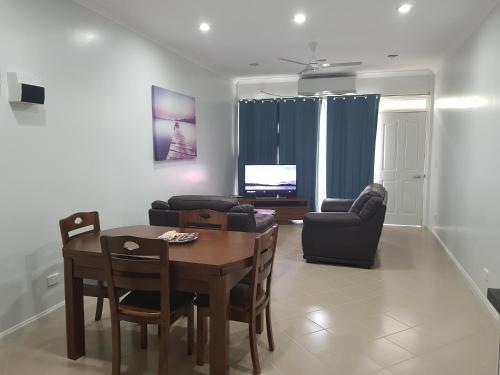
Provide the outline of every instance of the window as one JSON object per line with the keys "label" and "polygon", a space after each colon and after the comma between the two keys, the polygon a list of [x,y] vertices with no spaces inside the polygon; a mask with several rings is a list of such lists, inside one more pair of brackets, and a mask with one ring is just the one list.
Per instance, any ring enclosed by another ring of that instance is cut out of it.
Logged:
{"label": "window", "polygon": [[380,101],[380,112],[406,112],[427,111],[429,105],[427,96],[402,97],[400,96],[389,96],[385,97],[382,97]]}
{"label": "window", "polygon": [[318,146],[317,179],[317,210],[320,211],[321,204],[326,197],[327,199],[326,186],[326,147],[327,125],[327,101],[324,97],[321,102],[320,115],[320,119],[318,135]]}

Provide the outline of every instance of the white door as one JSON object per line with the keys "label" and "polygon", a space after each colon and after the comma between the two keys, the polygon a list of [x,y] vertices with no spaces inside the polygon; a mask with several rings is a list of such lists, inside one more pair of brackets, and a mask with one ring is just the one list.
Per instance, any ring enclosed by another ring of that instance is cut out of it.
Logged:
{"label": "white door", "polygon": [[378,173],[379,181],[388,190],[388,197],[386,219],[386,224],[410,225],[422,225],[423,207],[424,170],[427,112],[386,112],[380,114],[379,135],[381,143],[378,149],[381,154]]}

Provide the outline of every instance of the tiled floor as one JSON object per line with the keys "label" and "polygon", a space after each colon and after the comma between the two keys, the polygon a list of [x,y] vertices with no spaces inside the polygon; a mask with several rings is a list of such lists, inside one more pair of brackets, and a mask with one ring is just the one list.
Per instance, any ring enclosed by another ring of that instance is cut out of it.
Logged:
{"label": "tiled floor", "polygon": [[[498,332],[496,323],[483,309],[451,261],[428,231],[419,229],[388,227],[384,229],[379,252],[379,265],[373,270],[306,264],[301,260],[300,225],[281,226],[273,284],[273,308],[276,351],[271,354],[267,349],[265,335],[260,339],[259,351],[265,375],[320,375],[324,374],[353,375],[360,374],[397,375],[496,375]],[[101,323],[92,321],[94,302],[90,299],[86,305],[87,356],[77,361],[65,359],[65,334],[64,313],[61,309],[4,339],[0,344],[0,374],[111,374],[110,318],[106,315]],[[128,324],[122,339],[124,354],[122,370],[124,374],[156,374],[158,349],[155,330],[151,329],[149,350],[140,350],[137,328]],[[173,327],[170,355],[171,374],[208,374],[208,366],[196,367],[193,357],[186,357],[184,322]],[[251,364],[245,325],[231,323],[231,374],[251,374]]]}

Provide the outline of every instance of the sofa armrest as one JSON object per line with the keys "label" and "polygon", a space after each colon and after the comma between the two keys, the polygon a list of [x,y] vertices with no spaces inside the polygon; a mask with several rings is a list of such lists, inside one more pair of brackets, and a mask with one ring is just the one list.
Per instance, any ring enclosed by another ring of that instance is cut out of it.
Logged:
{"label": "sofa armrest", "polygon": [[231,213],[244,213],[253,215],[255,211],[255,209],[252,205],[246,204],[242,204],[244,205],[238,205],[233,207],[228,211]]}
{"label": "sofa armrest", "polygon": [[170,209],[170,205],[167,202],[159,200],[155,200],[157,201],[152,202],[151,207],[153,209],[159,209],[168,210]]}
{"label": "sofa armrest", "polygon": [[337,199],[327,198],[322,202],[321,211],[324,212],[347,212],[353,204],[354,200],[350,199]]}
{"label": "sofa armrest", "polygon": [[153,209],[153,208],[149,210],[149,221],[150,225],[155,226],[164,226],[177,227],[179,224],[179,212],[165,209]]}
{"label": "sofa armrest", "polygon": [[241,212],[228,212],[228,231],[252,232],[256,232],[256,223],[254,213],[250,214]]}
{"label": "sofa armrest", "polygon": [[353,213],[339,212],[327,212],[325,213],[309,213],[304,216],[304,225],[317,225],[340,226],[361,226],[362,221],[358,214]]}

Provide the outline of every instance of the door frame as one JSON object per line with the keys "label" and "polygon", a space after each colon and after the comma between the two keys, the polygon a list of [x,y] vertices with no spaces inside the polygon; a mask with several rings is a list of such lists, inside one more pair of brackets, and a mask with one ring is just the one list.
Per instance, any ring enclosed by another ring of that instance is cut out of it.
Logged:
{"label": "door frame", "polygon": [[[425,176],[423,183],[422,221],[421,225],[417,225],[417,227],[427,227],[429,222],[429,199],[431,171],[431,166],[432,124],[432,118],[434,102],[433,101],[433,95],[432,93],[428,95],[383,95],[382,98],[392,98],[404,100],[417,99],[425,99],[427,104],[425,109],[404,109],[384,110],[380,110],[379,113],[378,123],[381,123],[380,118],[385,113],[411,113],[424,112],[426,113],[425,136],[424,159],[424,163],[423,172]],[[378,132],[378,136],[380,133],[383,137],[383,132]],[[409,226],[407,225],[394,225],[396,226]],[[376,149],[376,152],[381,151],[380,149]],[[384,224],[387,225],[392,225],[394,224]]]}

